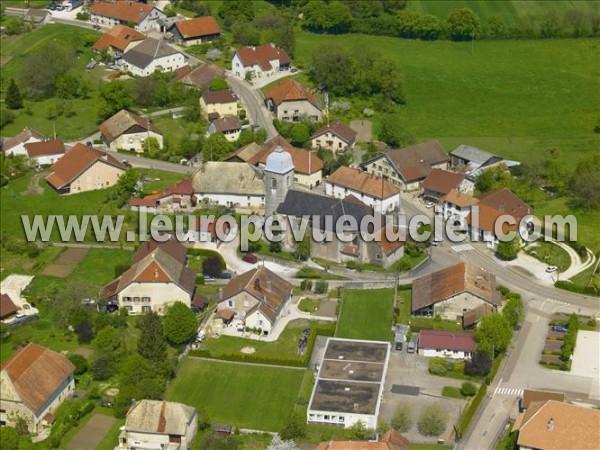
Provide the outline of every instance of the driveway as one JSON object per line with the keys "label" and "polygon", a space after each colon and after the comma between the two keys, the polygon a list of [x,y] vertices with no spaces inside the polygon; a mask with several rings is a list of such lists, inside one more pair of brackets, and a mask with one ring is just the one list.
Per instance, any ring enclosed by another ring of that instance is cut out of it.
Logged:
{"label": "driveway", "polygon": [[[112,417],[101,414],[95,414],[71,440],[67,445],[67,450],[94,450],[102,440],[115,423],[116,419]],[[114,442],[115,446],[117,446],[118,442]]]}

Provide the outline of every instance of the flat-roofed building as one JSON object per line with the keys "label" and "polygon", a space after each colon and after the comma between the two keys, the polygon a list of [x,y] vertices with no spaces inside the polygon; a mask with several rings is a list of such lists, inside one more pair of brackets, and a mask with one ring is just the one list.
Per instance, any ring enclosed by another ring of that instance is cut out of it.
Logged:
{"label": "flat-roofed building", "polygon": [[388,342],[329,338],[320,365],[307,412],[307,422],[333,424],[347,428],[359,421],[363,421],[367,428],[376,429],[391,346]]}

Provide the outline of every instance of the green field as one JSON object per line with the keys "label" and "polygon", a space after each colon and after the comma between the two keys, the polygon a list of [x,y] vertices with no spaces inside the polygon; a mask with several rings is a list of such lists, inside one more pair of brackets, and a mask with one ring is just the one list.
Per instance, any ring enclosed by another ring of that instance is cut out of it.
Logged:
{"label": "green field", "polygon": [[[55,99],[47,99],[40,101],[25,101],[23,109],[14,112],[16,117],[13,123],[6,125],[2,131],[3,135],[9,136],[19,133],[26,125],[50,137],[53,133],[55,125],[57,136],[66,139],[84,138],[97,130],[99,99],[97,88],[106,72],[103,68],[97,68],[92,71],[85,71],[85,67],[90,61],[93,56],[91,48],[86,47],[76,60],[75,70],[83,74],[85,79],[89,80],[92,87],[89,98],[85,99],[73,99],[69,101],[74,114],[71,118],[63,115],[57,117],[55,123],[47,117],[47,111],[50,106],[55,104]],[[26,55],[33,51],[45,42],[54,41],[74,48],[84,42],[92,42],[100,38],[100,32],[62,24],[48,24],[29,33],[13,36],[3,37],[0,53],[4,57],[11,58],[9,62],[2,66],[2,81],[3,85],[13,77],[18,83],[23,61]]]}
{"label": "green field", "polygon": [[279,431],[291,413],[301,385],[305,371],[297,369],[288,369],[194,359],[188,358],[179,367],[177,376],[168,389],[166,396],[168,400],[179,401],[206,411],[212,423],[223,423],[243,427],[273,431]]}
{"label": "green field", "polygon": [[[528,246],[527,253],[544,263],[551,266],[557,266],[560,272],[567,270],[571,264],[571,259],[566,250],[551,242],[540,241]],[[535,251],[535,255],[531,253]]]}
{"label": "green field", "polygon": [[598,8],[595,2],[575,1],[548,1],[530,0],[526,1],[520,0],[491,1],[487,0],[450,0],[446,1],[436,0],[411,0],[408,4],[408,8],[421,12],[434,15],[445,20],[453,9],[465,7],[470,8],[479,15],[484,24],[491,16],[501,17],[508,26],[512,26],[522,23],[534,26],[539,25],[549,13],[556,13],[561,17],[567,10],[576,9],[585,12]]}
{"label": "green field", "polygon": [[344,338],[388,341],[391,337],[393,291],[390,289],[374,289],[370,290],[345,290],[339,321],[335,336]]}
{"label": "green field", "polygon": [[[509,158],[524,161],[530,160],[545,149],[560,148],[564,162],[573,166],[578,157],[599,148],[600,137],[592,133],[598,117],[600,66],[596,63],[600,42],[591,39],[565,40],[483,41],[475,43],[474,54],[470,53],[470,43],[458,43],[446,41],[426,42],[384,37],[351,35],[327,36],[303,32],[298,34],[295,63],[305,68],[309,67],[311,54],[318,44],[329,43],[344,47],[358,47],[360,51],[375,51],[395,60],[401,69],[405,82],[406,105],[400,108],[408,131],[418,140],[438,139],[449,152],[461,144],[473,145]],[[330,97],[331,103],[337,99]],[[374,118],[377,127],[377,114]]]}

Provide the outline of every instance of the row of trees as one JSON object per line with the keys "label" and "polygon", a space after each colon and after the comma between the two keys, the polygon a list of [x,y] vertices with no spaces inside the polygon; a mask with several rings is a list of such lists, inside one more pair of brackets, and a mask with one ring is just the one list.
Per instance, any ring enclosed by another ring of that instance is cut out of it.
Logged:
{"label": "row of trees", "polygon": [[259,45],[269,43],[273,43],[287,52],[290,57],[294,58],[296,42],[292,17],[286,15],[272,14],[266,13],[256,18],[251,22],[244,19],[238,19],[231,27],[234,42],[242,46],[254,45]]}
{"label": "row of trees", "polygon": [[391,103],[404,103],[403,81],[400,69],[393,59],[360,47],[349,48],[330,44],[320,44],[314,50],[312,56],[312,63],[310,75],[314,82],[321,88],[326,89],[333,94],[343,96],[349,96],[358,95],[364,97],[379,96]]}

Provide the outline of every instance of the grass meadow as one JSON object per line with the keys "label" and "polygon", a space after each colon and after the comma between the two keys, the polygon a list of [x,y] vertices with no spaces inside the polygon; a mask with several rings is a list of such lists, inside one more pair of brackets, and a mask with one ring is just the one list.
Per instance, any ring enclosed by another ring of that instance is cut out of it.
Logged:
{"label": "grass meadow", "polygon": [[392,289],[374,289],[370,290],[345,290],[339,321],[336,332],[336,337],[355,339],[360,339],[386,341],[391,339],[393,293]]}
{"label": "grass meadow", "polygon": [[291,413],[298,395],[305,371],[301,369],[289,369],[187,358],[180,366],[176,377],[167,390],[166,399],[185,403],[205,410],[212,423],[224,423],[236,426],[269,431],[280,431]]}

